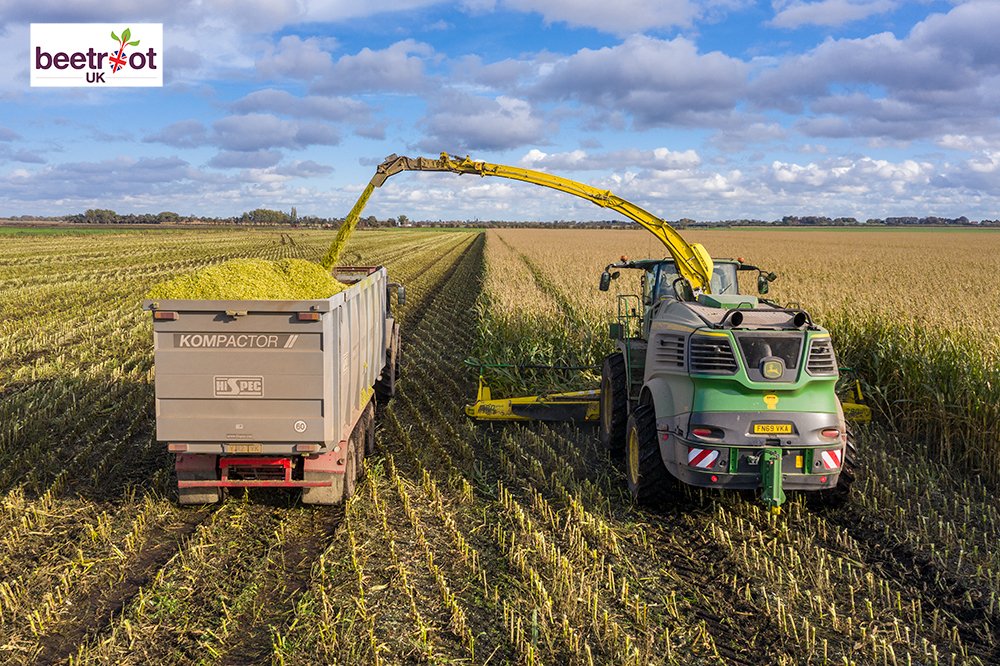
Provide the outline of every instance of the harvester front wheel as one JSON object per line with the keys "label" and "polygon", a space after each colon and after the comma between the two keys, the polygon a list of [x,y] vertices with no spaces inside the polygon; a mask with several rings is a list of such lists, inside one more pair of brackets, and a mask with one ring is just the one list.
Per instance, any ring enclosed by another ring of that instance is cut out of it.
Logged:
{"label": "harvester front wheel", "polygon": [[625,453],[625,470],[629,489],[635,501],[640,504],[646,504],[662,498],[673,484],[672,479],[663,464],[658,445],[654,409],[652,405],[642,405],[635,408],[628,419]]}
{"label": "harvester front wheel", "polygon": [[628,391],[625,361],[622,353],[612,353],[605,358],[602,369],[600,404],[600,440],[613,459],[622,456],[624,448],[626,428],[628,420]]}
{"label": "harvester front wheel", "polygon": [[857,451],[853,435],[848,429],[842,466],[837,485],[831,488],[813,493],[811,498],[814,505],[820,507],[838,508],[843,506],[850,500],[851,489],[856,477],[856,471]]}

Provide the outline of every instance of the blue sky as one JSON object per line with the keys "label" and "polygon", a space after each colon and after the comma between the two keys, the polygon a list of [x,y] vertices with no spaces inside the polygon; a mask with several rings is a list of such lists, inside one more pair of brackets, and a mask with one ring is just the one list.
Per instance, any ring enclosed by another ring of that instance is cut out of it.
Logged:
{"label": "blue sky", "polygon": [[[514,0],[318,2],[307,0],[219,0],[212,2],[99,0],[15,2],[0,0],[0,54],[10,65],[0,90],[0,215],[74,213],[88,208],[228,216],[261,206],[329,217],[345,215],[381,158],[391,153],[435,156],[442,151],[544,170],[607,188],[669,219],[777,218],[786,215],[854,216],[931,215],[1000,219],[1000,3],[881,0]],[[32,22],[164,23],[163,89],[31,89],[28,84],[28,25]],[[439,174],[401,174],[374,195],[367,213],[422,219],[604,219],[607,212],[561,194],[514,182]]]}

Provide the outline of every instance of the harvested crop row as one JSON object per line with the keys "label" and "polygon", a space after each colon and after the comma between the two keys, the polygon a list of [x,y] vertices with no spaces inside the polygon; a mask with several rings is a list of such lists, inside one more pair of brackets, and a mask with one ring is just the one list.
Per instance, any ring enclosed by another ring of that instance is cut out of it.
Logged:
{"label": "harvested crop row", "polygon": [[[10,511],[0,516],[9,538],[0,543],[0,570],[7,587],[1,592],[10,622],[0,619],[2,642],[11,648],[3,659],[11,663],[53,662],[77,653],[84,655],[113,636],[128,638],[117,623],[123,611],[145,595],[205,516],[204,512],[177,509],[169,494],[171,461],[153,435],[150,335],[148,317],[137,308],[149,285],[170,275],[219,262],[219,258],[257,255],[279,260],[283,255],[316,258],[328,244],[329,234],[300,234],[296,245],[281,245],[274,235],[254,233],[181,232],[152,235],[121,234],[105,237],[110,245],[120,244],[120,251],[92,252],[92,244],[73,237],[51,247],[53,254],[36,261],[40,268],[28,278],[6,281],[5,304],[23,316],[15,326],[5,319],[0,352],[8,358],[0,383],[6,399],[0,403],[0,473]],[[433,262],[442,250],[460,240],[456,235],[435,233],[375,234],[358,232],[351,250],[368,261],[378,261],[381,254],[418,259],[414,269]],[[284,564],[301,556],[291,569],[310,571],[315,547],[322,551],[326,538],[308,522],[283,522],[285,535],[276,541],[279,566],[263,568],[260,578],[277,590],[291,583]],[[272,622],[279,622],[285,608],[294,608],[298,593],[289,592],[289,602],[275,606],[276,616],[256,612],[251,598],[241,619],[251,630],[250,646],[230,636],[215,650],[234,655],[256,653]],[[64,287],[58,303],[35,302],[56,274]],[[24,336],[23,330],[40,330],[42,335]],[[5,246],[16,254],[19,240]]]}

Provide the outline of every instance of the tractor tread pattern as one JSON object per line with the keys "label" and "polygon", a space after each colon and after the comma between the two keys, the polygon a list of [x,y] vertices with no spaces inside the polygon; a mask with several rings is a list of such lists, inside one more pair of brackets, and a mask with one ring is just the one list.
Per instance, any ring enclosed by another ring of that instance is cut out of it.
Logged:
{"label": "tractor tread pattern", "polygon": [[[623,354],[617,352],[609,355],[605,358],[602,368],[600,431],[602,444],[612,458],[617,459],[624,454],[626,429],[628,418],[628,392],[626,366]],[[610,427],[605,427],[606,416],[603,412],[605,401],[602,393],[610,388],[612,395],[612,406],[610,418]]]}
{"label": "tractor tread pattern", "polygon": [[627,430],[630,434],[634,427],[637,431],[639,446],[639,482],[634,484],[630,476],[626,459],[626,475],[630,492],[638,504],[649,504],[664,499],[674,487],[676,483],[664,465],[660,454],[655,421],[655,411],[653,405],[642,405],[635,408],[629,418]]}

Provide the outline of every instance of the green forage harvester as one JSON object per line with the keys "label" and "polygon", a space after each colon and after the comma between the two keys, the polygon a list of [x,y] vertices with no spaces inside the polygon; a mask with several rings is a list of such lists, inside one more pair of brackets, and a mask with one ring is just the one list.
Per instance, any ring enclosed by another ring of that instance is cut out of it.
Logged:
{"label": "green forage harvester", "polygon": [[259,259],[234,259],[165,281],[153,287],[148,294],[149,299],[261,300],[302,300],[326,298],[343,290],[347,287],[335,279],[320,264],[300,259],[285,259],[274,261]]}

